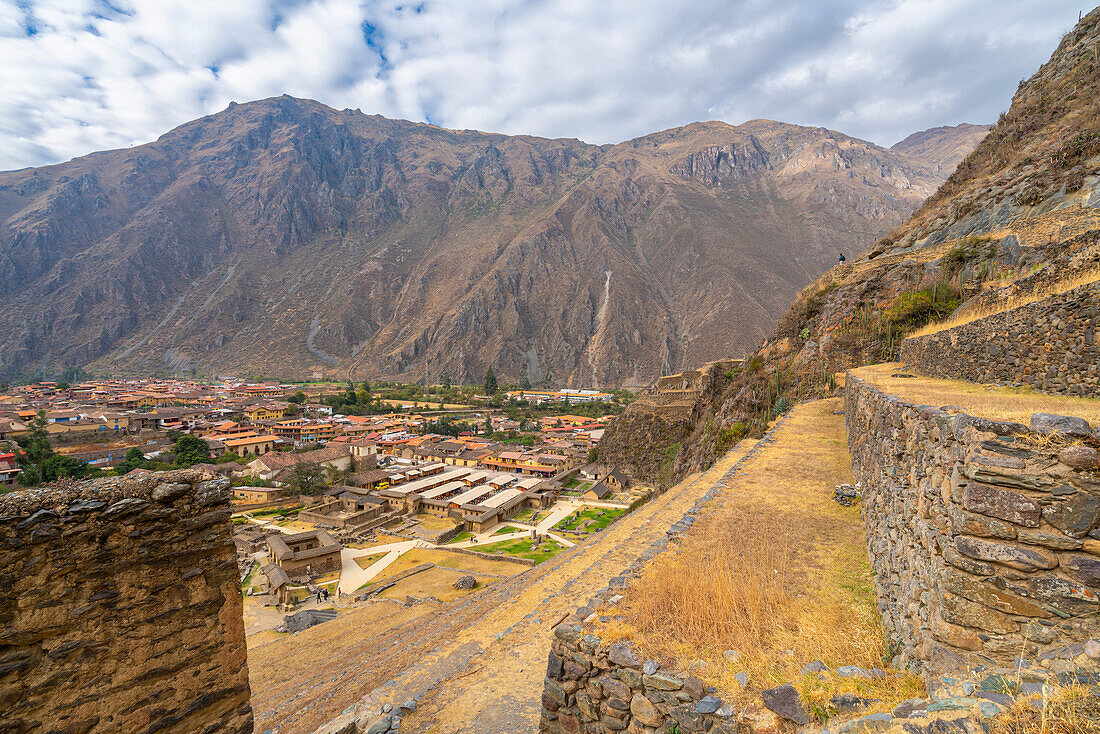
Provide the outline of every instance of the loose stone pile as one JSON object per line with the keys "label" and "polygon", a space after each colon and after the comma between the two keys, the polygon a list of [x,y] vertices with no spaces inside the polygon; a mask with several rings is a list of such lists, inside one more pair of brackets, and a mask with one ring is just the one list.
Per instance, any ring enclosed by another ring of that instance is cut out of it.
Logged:
{"label": "loose stone pile", "polygon": [[861,485],[858,484],[854,486],[846,483],[835,487],[834,492],[834,500],[839,504],[845,507],[849,507],[862,496]]}

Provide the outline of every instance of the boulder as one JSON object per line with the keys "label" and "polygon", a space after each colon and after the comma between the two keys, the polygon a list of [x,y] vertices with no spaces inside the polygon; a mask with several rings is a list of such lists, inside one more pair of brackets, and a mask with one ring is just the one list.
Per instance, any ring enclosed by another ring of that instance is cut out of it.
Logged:
{"label": "boulder", "polygon": [[1031,418],[1030,424],[1031,430],[1046,435],[1060,433],[1076,437],[1085,438],[1092,436],[1092,429],[1088,421],[1081,418],[1045,413],[1034,413]]}
{"label": "boulder", "polygon": [[809,723],[809,717],[796,689],[789,683],[778,687],[764,690],[761,693],[765,707],[784,719],[791,721],[800,726]]}
{"label": "boulder", "polygon": [[466,575],[461,577],[453,583],[453,587],[458,590],[471,590],[477,587],[477,582],[474,576]]}

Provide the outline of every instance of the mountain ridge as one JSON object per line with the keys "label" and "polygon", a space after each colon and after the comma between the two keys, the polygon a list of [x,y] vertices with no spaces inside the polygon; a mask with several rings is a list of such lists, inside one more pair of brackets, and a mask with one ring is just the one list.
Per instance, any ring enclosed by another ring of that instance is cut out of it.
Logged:
{"label": "mountain ridge", "polygon": [[912,215],[859,257],[829,269],[802,291],[742,367],[705,369],[697,393],[665,405],[659,395],[646,395],[611,424],[600,443],[600,458],[638,475],[664,482],[713,463],[733,436],[758,433],[788,407],[801,400],[835,394],[839,373],[858,366],[898,360],[904,338],[1019,307],[1023,298],[1044,299],[1098,278],[1100,259],[1100,56],[1100,8],[1092,10],[1062,39],[1048,61],[1018,87],[1006,112],[936,191]]}
{"label": "mountain ridge", "polygon": [[86,155],[67,163],[0,174],[0,283],[11,296],[0,310],[0,373],[13,376],[81,365],[112,374],[189,371],[270,375],[477,379],[491,363],[505,379],[572,384],[646,384],[661,373],[751,348],[797,290],[835,258],[846,231],[868,245],[902,220],[941,180],[930,167],[896,152],[832,131],[765,121],[693,123],[617,144],[595,146],[576,140],[448,130],[429,124],[383,118],[284,96],[240,104],[179,126],[146,145]]}

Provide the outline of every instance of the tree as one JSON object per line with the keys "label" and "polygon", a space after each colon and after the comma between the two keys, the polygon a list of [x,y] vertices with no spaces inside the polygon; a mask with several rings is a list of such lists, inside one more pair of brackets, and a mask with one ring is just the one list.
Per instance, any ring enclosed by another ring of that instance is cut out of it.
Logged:
{"label": "tree", "polygon": [[119,475],[123,475],[135,468],[140,468],[144,465],[146,460],[143,451],[138,447],[132,447],[127,452],[123,460],[118,463],[114,468]]}
{"label": "tree", "polygon": [[316,462],[303,462],[293,466],[288,482],[289,487],[296,493],[304,495],[314,495],[320,493],[327,487],[325,470]]}
{"label": "tree", "polygon": [[57,389],[62,390],[66,390],[70,388],[70,384],[67,382],[62,381],[57,384]]}
{"label": "tree", "polygon": [[284,411],[284,416],[289,417],[293,417],[299,415],[299,408],[296,402],[289,403]]}
{"label": "tree", "polygon": [[67,477],[82,478],[95,470],[91,466],[79,460],[56,453],[51,446],[47,431],[44,411],[40,411],[38,416],[31,421],[29,434],[17,440],[19,448],[16,452],[16,459],[21,468],[20,481],[26,486],[32,486],[42,482],[48,482]]}
{"label": "tree", "polygon": [[530,390],[532,386],[526,374],[524,374],[521,380],[520,385],[521,390]]}
{"label": "tree", "polygon": [[371,383],[368,381],[363,381],[361,384],[360,389],[368,393],[368,395],[371,391]]}
{"label": "tree", "polygon": [[305,393],[299,389],[294,395],[287,398],[289,402],[297,404],[301,404],[305,401],[306,397]]}
{"label": "tree", "polygon": [[484,382],[484,389],[487,395],[495,395],[498,389],[498,384],[495,375],[491,366],[490,366],[487,371]]}
{"label": "tree", "polygon": [[28,464],[41,464],[54,453],[46,429],[45,411],[41,411],[30,423],[30,434],[16,440],[21,450],[17,454],[17,459],[22,467]]}
{"label": "tree", "polygon": [[442,377],[442,383],[444,388],[449,390],[452,386],[450,377],[446,373]]}
{"label": "tree", "polygon": [[195,464],[209,461],[211,457],[209,447],[203,439],[189,434],[183,434],[175,443],[174,447],[176,458],[176,463],[188,466]]}

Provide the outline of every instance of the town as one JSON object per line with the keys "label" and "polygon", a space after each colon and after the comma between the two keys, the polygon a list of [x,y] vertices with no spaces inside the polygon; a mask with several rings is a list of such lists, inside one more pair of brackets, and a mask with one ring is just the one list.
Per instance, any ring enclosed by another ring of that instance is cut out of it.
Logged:
{"label": "town", "polygon": [[248,634],[285,633],[334,617],[336,608],[390,598],[403,602],[449,600],[520,572],[582,542],[649,497],[651,488],[631,485],[621,471],[598,462],[598,444],[606,425],[630,398],[596,390],[496,390],[492,377],[484,387],[418,386],[246,382],[231,378],[220,380],[86,380],[74,385],[48,381],[7,388],[0,397],[0,484],[5,492],[41,482],[114,475],[139,475],[188,467],[218,474],[232,486],[232,517]]}

